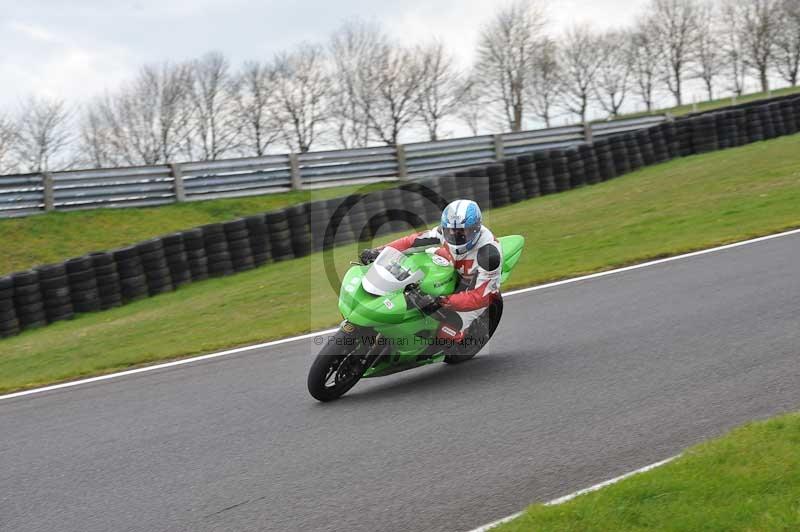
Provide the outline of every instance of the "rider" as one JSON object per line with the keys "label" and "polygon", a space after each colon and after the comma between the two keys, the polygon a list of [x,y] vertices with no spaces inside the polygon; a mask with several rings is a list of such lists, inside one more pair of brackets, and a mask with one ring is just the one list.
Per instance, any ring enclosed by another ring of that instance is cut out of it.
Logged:
{"label": "rider", "polygon": [[[386,244],[401,252],[417,252],[433,246],[442,246],[435,252],[451,261],[459,275],[459,282],[455,292],[448,296],[422,296],[418,302],[423,312],[430,314],[440,309],[454,311],[462,323],[443,323],[439,328],[438,337],[459,342],[464,338],[464,332],[474,320],[478,318],[495,299],[499,298],[502,257],[501,247],[490,230],[482,225],[482,216],[479,206],[472,200],[459,199],[448,204],[442,212],[441,222],[438,226],[426,231],[412,234]],[[373,262],[382,248],[362,250],[360,258],[362,263],[367,264]]]}

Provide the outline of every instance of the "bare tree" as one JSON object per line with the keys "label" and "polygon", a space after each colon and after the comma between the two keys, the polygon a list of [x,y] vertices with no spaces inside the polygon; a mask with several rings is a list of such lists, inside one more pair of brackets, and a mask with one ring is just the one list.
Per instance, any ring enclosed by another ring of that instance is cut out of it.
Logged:
{"label": "bare tree", "polygon": [[265,155],[270,146],[281,136],[281,129],[276,120],[274,92],[276,83],[276,73],[272,65],[258,62],[250,62],[245,64],[238,78],[236,98],[237,115],[242,127],[242,137],[239,149],[242,154],[261,156]]}
{"label": "bare tree", "polygon": [[376,139],[388,145],[397,145],[400,135],[418,116],[418,93],[424,70],[423,62],[410,49],[388,42],[381,47],[373,60],[361,70],[357,84],[357,100],[369,130]]}
{"label": "bare tree", "polygon": [[487,101],[481,84],[476,81],[476,75],[473,71],[463,80],[463,86],[460,91],[461,96],[459,105],[456,111],[457,116],[470,130],[473,136],[478,135],[485,116]]}
{"label": "bare tree", "polygon": [[64,169],[69,166],[67,159],[67,150],[72,140],[71,122],[72,114],[63,101],[42,98],[30,97],[22,104],[16,126],[17,132],[15,150],[20,165],[30,172],[39,172]]}
{"label": "bare tree", "polygon": [[798,71],[800,67],[800,0],[783,0],[780,5],[779,23],[775,43],[776,67],[780,75],[792,86],[796,86],[798,82]]}
{"label": "bare tree", "polygon": [[683,101],[683,83],[689,66],[693,58],[693,52],[699,33],[699,15],[700,11],[696,0],[653,0],[650,9],[650,27],[659,44],[664,64],[665,74],[664,78],[670,91],[674,97],[677,105],[681,105]]}
{"label": "bare tree", "polygon": [[282,129],[285,142],[292,151],[303,153],[308,152],[317,137],[326,118],[326,105],[325,98],[329,90],[330,80],[322,47],[310,44],[301,44],[293,52],[280,54],[275,59],[276,82],[275,93],[276,103],[275,107],[277,119]]}
{"label": "bare tree", "polygon": [[534,117],[543,122],[546,127],[550,127],[554,112],[560,101],[562,75],[558,59],[558,50],[557,43],[549,38],[543,38],[540,42],[532,61],[530,82],[526,86],[526,98],[530,105],[531,113]]}
{"label": "bare tree", "polygon": [[564,97],[563,104],[568,111],[579,116],[582,121],[586,122],[589,105],[595,93],[594,88],[599,70],[605,60],[606,48],[603,44],[601,36],[594,33],[589,25],[576,25],[567,30],[560,47],[560,62],[563,74],[562,85]]}
{"label": "bare tree", "polygon": [[429,140],[434,141],[439,139],[441,133],[440,129],[443,120],[455,114],[461,103],[462,93],[466,87],[460,73],[456,67],[452,56],[438,40],[417,49],[416,53],[422,63],[420,84],[417,94],[418,113],[428,132]]}
{"label": "bare tree", "polygon": [[478,46],[478,59],[476,68],[485,87],[486,93],[500,110],[500,114],[511,131],[521,131],[523,123],[526,87],[530,80],[531,69],[545,23],[544,10],[541,3],[535,0],[516,0],[499,11],[488,25],[482,29]]}
{"label": "bare tree", "polygon": [[177,160],[183,154],[191,154],[189,143],[194,109],[190,98],[191,84],[191,66],[187,64],[175,64],[166,63],[159,65],[147,65],[141,69],[136,79],[124,86],[115,94],[105,96],[98,105],[98,111],[105,123],[114,151],[121,160],[130,165],[150,165]]}
{"label": "bare tree", "polygon": [[604,110],[612,117],[617,117],[630,88],[630,80],[632,69],[632,56],[630,48],[631,40],[628,32],[618,31],[610,31],[601,36],[598,43],[602,53],[602,58],[595,77],[594,86],[597,98]]}
{"label": "bare tree", "polygon": [[75,163],[83,167],[100,168],[119,165],[120,159],[113,142],[113,133],[104,114],[104,102],[101,98],[86,105],[78,133],[78,155]]}
{"label": "bare tree", "polygon": [[387,46],[388,39],[379,26],[356,19],[346,22],[332,35],[330,43],[330,52],[333,62],[332,86],[329,111],[330,123],[339,144],[345,149],[366,146],[370,143],[370,133],[367,116],[376,96],[377,87],[369,77],[364,74]]}
{"label": "bare tree", "polygon": [[0,175],[11,173],[17,171],[17,165],[14,159],[14,154],[16,150],[16,144],[17,138],[15,125],[12,120],[4,115],[0,115]]}
{"label": "bare tree", "polygon": [[721,33],[724,62],[723,73],[729,83],[728,88],[737,96],[744,94],[748,71],[748,67],[745,60],[745,49],[743,23],[739,0],[724,0],[721,5],[721,19],[722,29]]}
{"label": "bare tree", "polygon": [[745,60],[749,66],[755,69],[758,74],[761,88],[765,92],[769,90],[769,72],[774,54],[780,14],[779,5],[779,0],[741,0],[740,4],[745,56]]}
{"label": "bare tree", "polygon": [[663,58],[660,45],[655,36],[650,19],[646,17],[639,17],[630,36],[631,65],[634,91],[642,100],[645,104],[648,112],[653,111],[656,87],[661,75],[661,65]]}
{"label": "bare tree", "polygon": [[723,49],[721,38],[722,33],[719,28],[719,17],[714,4],[707,2],[699,6],[699,15],[698,24],[699,32],[695,44],[694,54],[695,59],[694,68],[694,73],[697,78],[703,81],[709,101],[714,99],[714,80],[723,72]]}
{"label": "bare tree", "polygon": [[192,62],[192,74],[191,97],[194,108],[194,134],[199,144],[199,156],[206,160],[215,160],[236,148],[240,141],[241,123],[236,112],[236,97],[239,91],[238,80],[231,76],[229,60],[220,52],[211,52]]}

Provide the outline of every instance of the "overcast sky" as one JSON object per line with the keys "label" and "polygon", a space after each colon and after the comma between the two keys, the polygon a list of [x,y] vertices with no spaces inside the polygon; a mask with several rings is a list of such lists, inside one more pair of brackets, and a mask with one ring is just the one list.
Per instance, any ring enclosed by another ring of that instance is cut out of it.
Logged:
{"label": "overcast sky", "polygon": [[[380,22],[390,34],[409,44],[435,37],[440,38],[465,62],[471,60],[479,30],[503,2],[487,0],[314,0],[292,1],[211,0],[0,0],[0,110],[11,110],[26,95],[32,93],[63,98],[70,102],[80,102],[107,89],[112,90],[122,81],[133,76],[139,66],[145,63],[193,58],[211,50],[223,51],[237,65],[246,60],[268,58],[274,53],[305,40],[323,42],[345,19],[357,17]],[[629,24],[647,0],[567,0],[548,2],[552,32],[557,33],[572,23],[589,22],[599,29]]]}

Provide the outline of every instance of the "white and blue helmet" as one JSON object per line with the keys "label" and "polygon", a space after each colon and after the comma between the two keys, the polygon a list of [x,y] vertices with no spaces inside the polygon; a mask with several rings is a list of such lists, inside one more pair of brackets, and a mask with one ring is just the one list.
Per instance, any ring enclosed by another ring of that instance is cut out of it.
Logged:
{"label": "white and blue helmet", "polygon": [[482,215],[479,207],[475,201],[460,199],[452,202],[443,210],[441,221],[441,228],[442,234],[452,254],[457,255],[465,254],[474,247],[479,238],[482,225]]}

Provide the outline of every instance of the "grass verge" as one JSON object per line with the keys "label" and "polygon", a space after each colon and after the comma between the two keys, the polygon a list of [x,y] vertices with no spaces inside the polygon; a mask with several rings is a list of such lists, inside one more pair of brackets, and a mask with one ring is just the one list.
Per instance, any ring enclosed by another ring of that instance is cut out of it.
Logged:
{"label": "grass verge", "polygon": [[355,185],[307,191],[296,191],[248,197],[201,201],[146,208],[105,209],[65,212],[53,212],[21,218],[0,219],[0,275],[42,264],[60,261],[90,252],[124,246],[162,234],[280,208],[312,199],[324,199],[348,194],[357,190],[371,190],[390,186],[390,182],[366,185]]}
{"label": "grass verge", "polygon": [[662,467],[630,477],[615,484],[556,506],[532,505],[519,518],[493,529],[494,532],[553,531],[578,531],[587,532],[664,530],[669,531],[779,531],[800,530],[800,414],[795,413],[745,425],[720,438],[692,447],[676,460]]}
{"label": "grass verge", "polygon": [[[530,200],[487,212],[486,222],[497,235],[520,233],[527,238],[526,249],[505,290],[578,275],[749,238],[800,226],[800,134],[735,149],[675,160],[590,187]],[[0,393],[240,345],[253,343],[332,326],[338,322],[337,293],[328,285],[321,253],[300,259],[272,264],[250,272],[190,285],[180,290],[109,311],[82,316],[0,341]],[[360,247],[355,244],[338,248],[332,258],[340,275]]]}

